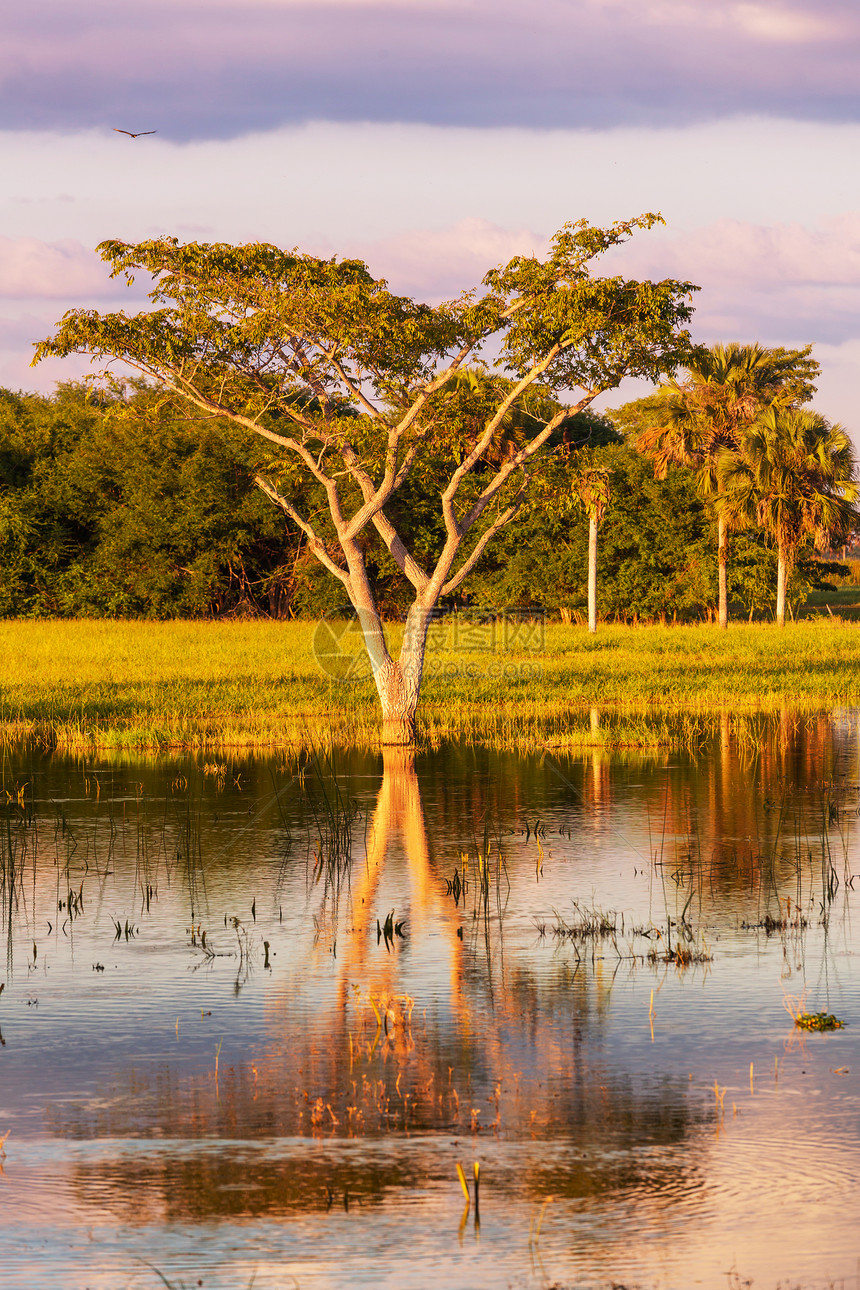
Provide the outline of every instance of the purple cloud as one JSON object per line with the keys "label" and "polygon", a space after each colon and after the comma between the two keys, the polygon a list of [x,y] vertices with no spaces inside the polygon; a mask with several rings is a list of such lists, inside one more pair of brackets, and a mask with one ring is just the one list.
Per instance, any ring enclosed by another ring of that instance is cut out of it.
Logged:
{"label": "purple cloud", "polygon": [[71,238],[51,243],[30,237],[9,238],[0,236],[0,299],[21,299],[48,298],[58,300],[87,298],[106,299],[129,295],[124,280],[111,280],[109,268],[94,251]]}
{"label": "purple cloud", "polygon": [[860,118],[860,14],[850,0],[758,0],[546,0],[532,7],[515,0],[303,0],[190,0],[125,7],[101,0],[74,7],[62,0],[14,8],[4,23],[4,48],[0,56],[0,111],[7,128],[90,128],[154,129],[172,139],[216,138],[313,119],[416,122],[481,126],[575,127],[678,124],[746,112],[843,122]]}
{"label": "purple cloud", "polygon": [[753,339],[772,344],[800,344],[812,341],[836,345],[860,336],[860,213],[848,213],[826,219],[813,228],[798,223],[763,225],[728,218],[684,234],[670,235],[658,240],[638,239],[606,258],[605,267],[645,278],[677,277],[696,282],[702,288],[696,298],[695,331],[704,339]]}

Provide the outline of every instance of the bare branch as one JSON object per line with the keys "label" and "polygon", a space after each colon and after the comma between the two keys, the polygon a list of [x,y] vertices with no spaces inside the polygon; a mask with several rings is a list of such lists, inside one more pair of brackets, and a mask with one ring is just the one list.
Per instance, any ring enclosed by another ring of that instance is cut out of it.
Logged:
{"label": "bare branch", "polygon": [[408,550],[384,512],[380,511],[374,515],[372,521],[398,567],[417,590],[422,591],[429,585],[430,579]]}
{"label": "bare branch", "polygon": [[349,591],[350,577],[348,570],[344,570],[331,559],[323,542],[312,527],[284,497],[262,475],[255,475],[255,483],[273,502],[280,506],[307,537],[310,549],[327,570],[336,576]]}
{"label": "bare branch", "polygon": [[464,536],[487,507],[513,472],[542,448],[553,432],[571,416],[583,410],[595,397],[595,393],[590,393],[571,408],[565,408],[546,424],[540,432],[503,465],[482,492],[474,504],[458,523]]}
{"label": "bare branch", "polygon": [[522,507],[524,497],[524,493],[502,513],[496,519],[481,536],[475,547],[455,575],[442,587],[441,594],[446,595],[454,591],[463,581],[477,564],[487,545],[494,535],[517,515]]}
{"label": "bare branch", "polygon": [[418,395],[404,416],[395,428],[398,440],[405,431],[409,429],[431,396],[445,386],[459,370],[462,364],[473,350],[477,341],[464,345],[449,365],[437,376],[422,386]]}
{"label": "bare branch", "polygon": [[442,495],[443,514],[450,541],[463,535],[455,513],[453,503],[462,480],[474,467],[489,447],[498,428],[516,400],[527,389],[547,370],[564,346],[556,344],[541,361],[534,366],[509,392],[502,401],[477,442],[452,475],[448,485]]}
{"label": "bare branch", "polygon": [[[327,494],[332,518],[340,534],[345,523],[336,481],[324,472],[308,448],[294,438],[280,435],[268,429],[257,421],[222,405],[200,393],[189,380],[183,379],[181,387],[161,374],[159,378],[163,385],[186,398],[196,406],[237,423],[266,439],[296,454],[312,475],[324,488]],[[329,445],[333,440],[312,423],[313,429],[323,443]]]}
{"label": "bare branch", "polygon": [[336,347],[332,347],[331,351],[323,349],[322,351],[331,365],[349,390],[371,418],[376,421],[383,420],[382,415],[372,402],[368,399],[360,387],[347,372],[343,365],[335,357]]}
{"label": "bare branch", "polygon": [[432,381],[425,385],[404,416],[396,425],[391,426],[358,391],[364,405],[372,409],[374,417],[380,422],[389,425],[389,430],[383,479],[377,489],[361,465],[357,453],[347,444],[341,448],[347,467],[362,489],[365,503],[349,524],[348,537],[354,537],[379,513],[395,490],[405,479],[424,434],[419,436],[408,452],[405,461],[398,467],[397,461],[400,442],[403,436],[411,427],[431,396],[451,380],[475,345],[471,344],[463,347],[449,366]]}

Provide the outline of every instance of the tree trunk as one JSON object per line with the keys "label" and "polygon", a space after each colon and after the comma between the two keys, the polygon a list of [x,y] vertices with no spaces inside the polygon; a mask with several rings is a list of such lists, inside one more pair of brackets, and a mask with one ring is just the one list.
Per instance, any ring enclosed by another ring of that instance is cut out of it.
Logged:
{"label": "tree trunk", "polygon": [[728,625],[727,576],[727,536],[724,516],[720,513],[718,517],[718,589],[719,611],[719,626],[721,630],[726,630]]}
{"label": "tree trunk", "polygon": [[418,599],[409,610],[399,660],[392,659],[361,552],[354,543],[344,547],[350,574],[347,589],[358,616],[382,710],[382,745],[411,745],[416,739],[416,714],[423,673],[426,637],[439,591],[428,593],[428,603]]}
{"label": "tree trunk", "polygon": [[392,660],[384,672],[375,677],[382,708],[382,744],[388,746],[396,745],[407,746],[416,741],[416,726],[415,719],[418,695],[411,693],[399,664]]}
{"label": "tree trunk", "polygon": [[596,578],[597,572],[597,536],[598,524],[596,516],[591,515],[589,519],[588,574],[588,632],[595,635],[597,628]]}
{"label": "tree trunk", "polygon": [[784,628],[785,624],[786,591],[787,573],[787,565],[784,548],[780,546],[778,552],[778,569],[776,615],[776,621],[779,628]]}
{"label": "tree trunk", "polygon": [[[392,659],[386,647],[384,656],[376,665],[368,642],[374,678],[382,707],[382,744],[388,746],[403,746],[413,744],[416,739],[416,714],[423,675],[427,632],[434,609],[415,603],[408,614],[399,660]],[[365,641],[369,635],[365,630]]]}

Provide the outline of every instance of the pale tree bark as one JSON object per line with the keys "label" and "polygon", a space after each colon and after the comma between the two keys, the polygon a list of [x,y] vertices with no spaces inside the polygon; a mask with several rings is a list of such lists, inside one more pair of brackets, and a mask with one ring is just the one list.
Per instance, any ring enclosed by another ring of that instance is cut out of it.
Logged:
{"label": "pale tree bark", "polygon": [[430,583],[418,597],[408,613],[399,659],[394,659],[389,650],[382,621],[377,609],[361,550],[341,534],[341,543],[347,555],[349,574],[346,588],[359,619],[382,711],[382,744],[387,745],[408,745],[415,742],[416,734],[415,720],[422,680],[427,632],[438,596]]}
{"label": "pale tree bark", "polygon": [[728,626],[727,569],[727,537],[726,522],[723,514],[719,512],[718,519],[718,600],[719,626],[721,630],[726,630]]}
{"label": "pale tree bark", "polygon": [[394,661],[386,649],[386,660],[379,669],[373,669],[382,711],[382,744],[392,746],[413,744],[416,737],[416,715],[423,674],[427,632],[434,610],[416,603],[411,608],[408,615],[399,659]]}
{"label": "pale tree bark", "polygon": [[588,575],[588,632],[595,635],[597,629],[597,546],[598,524],[597,516],[593,514],[589,518]]}
{"label": "pale tree bark", "polygon": [[[560,424],[592,403],[598,389],[590,390],[571,407],[562,409],[493,472],[483,489],[462,514],[457,508],[458,494],[463,481],[487,455],[516,401],[543,376],[566,346],[557,342],[505,395],[447,481],[440,499],[447,540],[431,572],[423,570],[408,550],[383,509],[408,473],[420,446],[420,439],[408,444],[408,434],[428,399],[456,376],[474,346],[468,343],[443,372],[418,390],[410,407],[396,424],[387,423],[387,441],[382,479],[375,485],[355,446],[348,440],[335,437],[300,413],[294,416],[297,427],[323,444],[323,452],[315,457],[304,438],[280,434],[236,413],[188,384],[169,386],[206,412],[229,417],[295,456],[326,493],[329,514],[346,568],[306,517],[264,477],[256,476],[257,485],[299,526],[316,558],[340,580],[358,616],[382,710],[382,743],[405,746],[416,741],[416,714],[422,679],[428,627],[440,598],[456,590],[478,562],[490,540],[517,515],[525,499],[528,463],[539,454]],[[372,524],[417,595],[407,619],[402,649],[397,661],[390,654],[358,537]],[[324,466],[326,452],[339,459],[362,493],[363,503],[351,517],[344,512],[337,475]],[[348,391],[372,418],[383,425],[383,416],[367,399],[357,381],[329,355]],[[456,569],[464,543],[496,504],[497,510]],[[522,483],[502,502],[507,483],[518,472]],[[508,312],[521,307],[516,301]]]}
{"label": "pale tree bark", "polygon": [[574,487],[580,504],[587,514],[589,522],[587,583],[588,587],[588,628],[590,635],[597,632],[597,550],[598,530],[611,496],[611,473],[607,468],[591,465],[580,471]]}
{"label": "pale tree bark", "polygon": [[787,562],[784,548],[780,546],[778,550],[776,621],[779,627],[784,628],[785,624],[786,596],[787,570]]}
{"label": "pale tree bark", "polygon": [[399,881],[403,875],[402,861],[405,855],[408,884],[408,902],[398,913],[408,914],[407,934],[414,943],[421,944],[430,935],[437,963],[447,965],[451,1004],[458,1010],[462,1005],[462,976],[463,942],[458,935],[463,911],[440,895],[438,875],[434,872],[413,749],[389,746],[382,751],[383,775],[373,816],[367,834],[366,863],[353,867],[350,913],[351,932],[343,952],[339,952],[341,1001],[346,1004],[357,981],[365,989],[394,991],[397,971],[397,954],[380,956],[377,947],[377,921],[382,914],[379,904],[383,876],[389,859],[397,864]]}
{"label": "pale tree bark", "polygon": [[[363,509],[349,521],[341,517],[336,485],[327,479],[330,513],[349,569],[329,568],[341,578],[359,617],[382,710],[382,745],[408,745],[415,742],[417,709],[423,675],[428,629],[440,598],[456,590],[478,562],[489,541],[518,514],[526,493],[523,486],[487,525],[456,569],[463,545],[475,525],[497,499],[509,477],[541,449],[557,426],[571,414],[569,409],[562,410],[498,469],[465,513],[458,514],[455,504],[461,482],[488,449],[517,393],[527,388],[546,366],[544,360],[507,396],[468,454],[453,473],[441,497],[447,539],[431,573],[425,572],[410,554],[382,509],[383,489],[375,489],[355,460],[348,460],[349,469],[361,487],[366,500]],[[391,657],[367,573],[362,550],[354,538],[371,521],[400,569],[417,592],[408,614],[399,659]],[[591,392],[573,408],[579,411],[592,401]],[[265,491],[288,508],[270,485]],[[319,555],[321,543],[312,548]]]}
{"label": "pale tree bark", "polygon": [[[358,262],[319,259],[257,243],[242,249],[157,239],[134,245],[112,240],[98,248],[115,273],[133,281],[132,270],[143,269],[152,276],[155,313],[101,315],[89,310],[67,311],[55,337],[38,345],[36,359],[78,353],[127,365],[207,419],[225,419],[279,448],[282,461],[271,469],[286,482],[256,481],[299,529],[308,549],[341,584],[361,623],[382,710],[384,740],[413,740],[429,622],[440,598],[456,592],[497,532],[518,514],[535,479],[534,465],[563,424],[627,375],[656,376],[675,367],[688,352],[691,283],[595,278],[597,297],[589,281],[591,260],[661,218],[648,213],[603,230],[575,221],[558,230],[545,261],[519,256],[485,276],[486,296],[468,293],[438,309],[394,296]],[[421,455],[438,447],[451,463],[438,481],[445,544],[424,570],[384,511]],[[416,593],[398,659],[389,651],[365,561],[372,528]],[[484,368],[482,354],[499,339],[512,377],[497,381],[502,369]],[[582,398],[553,416],[543,399],[559,389],[580,390]],[[298,477],[314,485],[308,513],[288,496]],[[536,414],[522,400],[531,389],[540,393]],[[318,488],[325,494],[329,514],[320,524]],[[470,408],[460,399],[467,386],[475,395]],[[508,435],[512,412],[525,412]]]}

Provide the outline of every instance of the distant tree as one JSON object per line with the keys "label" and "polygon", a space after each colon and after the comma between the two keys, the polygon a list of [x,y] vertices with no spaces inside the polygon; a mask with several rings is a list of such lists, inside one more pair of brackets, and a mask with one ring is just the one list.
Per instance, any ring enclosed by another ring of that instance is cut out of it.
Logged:
{"label": "distant tree", "polygon": [[[678,467],[664,480],[656,479],[647,460],[626,443],[609,443],[588,451],[588,464],[606,470],[612,486],[601,526],[597,557],[599,614],[604,618],[632,622],[678,617],[682,619],[702,617],[716,598],[716,575],[709,558],[712,518],[697,495],[692,472]],[[482,605],[541,608],[549,612],[588,617],[588,557],[590,521],[584,509],[572,495],[566,508],[558,504],[558,488],[546,503],[538,502],[518,527],[503,534],[471,584],[473,598]],[[566,488],[571,495],[577,458],[566,468]]]}
{"label": "distant tree", "polygon": [[593,635],[597,629],[597,545],[598,527],[602,520],[611,496],[611,478],[609,469],[605,466],[585,465],[577,470],[573,484],[576,497],[587,515],[589,523],[588,556],[588,631]]}
{"label": "distant tree", "polygon": [[851,531],[859,518],[854,504],[859,494],[852,443],[841,426],[831,424],[815,412],[771,406],[748,430],[738,453],[724,455],[719,463],[719,495],[717,504],[726,524],[739,527],[760,526],[772,537],[778,552],[776,619],[780,628],[785,626],[786,584],[802,542],[810,536],[819,550]]}
{"label": "distant tree", "polygon": [[[811,357],[811,345],[800,350],[766,349],[757,345],[730,344],[699,349],[687,366],[686,380],[664,384],[654,405],[660,419],[643,429],[637,437],[637,447],[652,458],[656,475],[663,477],[671,464],[681,464],[694,469],[700,494],[706,501],[717,497],[720,489],[718,463],[724,455],[739,452],[746,430],[766,406],[792,407],[809,399],[815,391],[814,381],[820,368]],[[726,512],[718,506],[718,614],[720,628],[728,627],[727,541]]]}
{"label": "distant tree", "polygon": [[[592,261],[660,217],[647,215],[599,230],[579,221],[554,235],[547,258],[517,257],[484,277],[484,291],[435,308],[395,296],[358,261],[323,260],[270,246],[182,245],[170,238],[130,245],[113,241],[99,247],[116,275],[151,274],[153,309],[133,317],[82,310],[67,312],[54,336],[38,345],[35,359],[79,353],[120,360],[208,417],[227,419],[278,450],[256,481],[305,536],[311,552],[342,586],[359,617],[382,708],[384,742],[413,740],[428,626],[440,598],[458,591],[492,540],[524,509],[557,434],[571,415],[629,375],[655,381],[689,358],[690,282],[653,283],[592,276]],[[391,518],[391,503],[409,477],[430,460],[445,539],[425,564],[409,548]],[[414,594],[398,659],[390,654],[367,565],[368,535],[374,528]],[[533,390],[554,399],[561,392],[578,391],[572,406],[513,430],[510,417]],[[460,378],[486,346],[498,353],[511,380],[488,388]],[[302,510],[310,482],[325,494],[327,515]]]}

